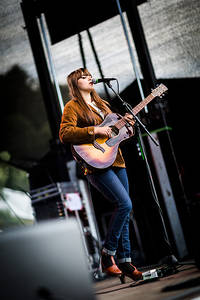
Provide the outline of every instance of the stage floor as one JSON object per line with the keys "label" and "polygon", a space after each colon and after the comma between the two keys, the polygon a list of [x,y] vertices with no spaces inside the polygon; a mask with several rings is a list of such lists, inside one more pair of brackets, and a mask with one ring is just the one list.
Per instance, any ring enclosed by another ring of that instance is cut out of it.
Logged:
{"label": "stage floor", "polygon": [[[177,269],[178,272],[174,274],[160,278],[155,281],[140,281],[136,283],[131,280],[132,279],[127,278],[125,284],[121,284],[119,278],[107,278],[100,281],[94,283],[94,289],[95,295],[97,300],[107,300],[111,299],[116,300],[146,300],[144,299],[153,300],[157,300],[166,299],[164,300],[187,299],[200,300],[200,271],[193,262],[183,262]],[[142,272],[148,269],[140,269]]]}

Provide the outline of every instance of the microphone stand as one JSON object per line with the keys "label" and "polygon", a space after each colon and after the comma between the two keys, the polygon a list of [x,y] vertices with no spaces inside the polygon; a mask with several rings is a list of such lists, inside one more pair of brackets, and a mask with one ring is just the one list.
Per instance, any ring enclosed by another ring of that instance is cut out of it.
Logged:
{"label": "microphone stand", "polygon": [[150,167],[148,161],[147,157],[144,143],[142,137],[140,129],[140,125],[141,126],[152,140],[158,147],[159,145],[159,144],[150,133],[146,128],[145,126],[137,116],[133,113],[131,105],[123,100],[120,96],[113,88],[110,82],[106,82],[107,85],[113,92],[122,103],[123,107],[124,105],[126,109],[131,114],[136,122],[135,124],[136,126],[140,142],[141,147],[144,157],[148,174],[150,185],[153,197],[157,205],[160,215],[161,220],[163,225],[165,236],[165,242],[167,243],[167,247],[171,247],[168,236],[165,224],[164,222],[162,210],[159,203],[157,194],[153,180]]}

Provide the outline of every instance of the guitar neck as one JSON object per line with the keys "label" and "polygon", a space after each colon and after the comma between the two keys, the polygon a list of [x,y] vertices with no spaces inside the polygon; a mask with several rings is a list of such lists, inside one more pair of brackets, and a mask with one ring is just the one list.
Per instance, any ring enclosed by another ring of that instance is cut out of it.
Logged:
{"label": "guitar neck", "polygon": [[134,107],[132,111],[133,111],[134,115],[135,115],[141,111],[146,105],[154,99],[154,96],[151,94],[148,96],[138,104],[138,105]]}
{"label": "guitar neck", "polygon": [[[155,96],[151,94],[148,96],[143,100],[136,106],[132,109],[133,114],[135,115],[141,110],[150,102],[154,99]],[[121,118],[115,125],[116,128],[121,129],[126,123],[125,119],[123,118]]]}

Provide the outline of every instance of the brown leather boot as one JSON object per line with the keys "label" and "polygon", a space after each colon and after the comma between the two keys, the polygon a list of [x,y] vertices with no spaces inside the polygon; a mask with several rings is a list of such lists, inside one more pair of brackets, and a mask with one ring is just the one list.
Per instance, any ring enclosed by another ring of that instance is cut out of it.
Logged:
{"label": "brown leather boot", "polygon": [[109,274],[107,275],[116,276],[120,276],[122,273],[118,267],[117,266],[115,262],[114,257],[108,254],[103,251],[102,250],[101,264],[102,268],[102,272]]}
{"label": "brown leather boot", "polygon": [[129,262],[123,262],[125,263],[121,263],[118,265],[120,270],[122,271],[122,276],[120,278],[122,283],[125,283],[125,276],[126,276],[134,280],[135,281],[141,280],[143,278],[142,276],[142,272],[141,272],[134,266]]}

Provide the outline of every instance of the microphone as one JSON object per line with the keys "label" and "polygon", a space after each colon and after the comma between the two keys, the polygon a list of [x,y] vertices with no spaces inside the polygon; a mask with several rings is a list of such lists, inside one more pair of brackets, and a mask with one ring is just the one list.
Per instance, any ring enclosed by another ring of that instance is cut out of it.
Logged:
{"label": "microphone", "polygon": [[95,84],[99,84],[97,83],[105,82],[105,83],[110,81],[117,80],[116,78],[108,78],[94,79],[93,77],[92,82]]}

